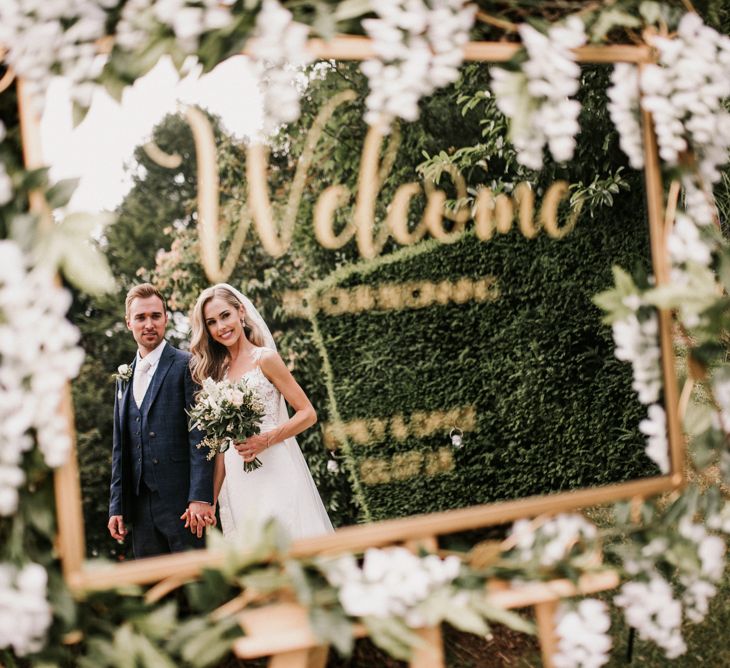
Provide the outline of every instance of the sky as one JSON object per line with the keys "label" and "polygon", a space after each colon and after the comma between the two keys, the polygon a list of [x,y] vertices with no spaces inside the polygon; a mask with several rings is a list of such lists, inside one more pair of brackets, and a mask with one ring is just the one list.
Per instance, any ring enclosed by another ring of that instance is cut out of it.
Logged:
{"label": "sky", "polygon": [[120,105],[103,90],[96,91],[88,115],[76,129],[72,128],[72,115],[68,82],[61,78],[55,78],[49,87],[41,127],[41,138],[44,161],[51,166],[51,179],[80,177],[80,184],[67,208],[67,212],[111,210],[119,204],[131,186],[131,175],[125,174],[125,163],[130,161],[135,147],[149,139],[153,127],[165,114],[176,111],[180,104],[197,104],[220,116],[224,127],[232,134],[240,138],[253,135],[261,125],[261,100],[249,62],[244,56],[235,56],[218,65],[213,71],[201,77],[198,69],[181,80],[169,59],[164,58],[146,75],[125,90]]}

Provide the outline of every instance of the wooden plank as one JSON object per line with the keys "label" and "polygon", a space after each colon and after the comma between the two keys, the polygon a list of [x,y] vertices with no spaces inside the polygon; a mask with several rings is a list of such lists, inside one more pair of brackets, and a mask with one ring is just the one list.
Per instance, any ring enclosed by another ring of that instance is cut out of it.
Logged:
{"label": "wooden plank", "polygon": [[555,616],[558,604],[557,601],[549,601],[535,605],[535,612],[538,630],[538,636],[540,643],[543,668],[554,668],[554,663],[553,658],[557,650],[557,636],[555,630]]}
{"label": "wooden plank", "polygon": [[[339,35],[329,40],[312,39],[307,42],[307,50],[317,59],[346,60],[367,60],[376,56],[372,40],[364,36]],[[603,63],[608,64],[618,62],[641,63],[654,61],[651,47],[644,45],[623,45],[590,45],[575,49],[576,60],[581,63]],[[467,42],[464,48],[464,61],[507,62],[522,48],[519,42],[480,42]],[[255,46],[255,40],[248,41],[242,53],[249,56]]]}

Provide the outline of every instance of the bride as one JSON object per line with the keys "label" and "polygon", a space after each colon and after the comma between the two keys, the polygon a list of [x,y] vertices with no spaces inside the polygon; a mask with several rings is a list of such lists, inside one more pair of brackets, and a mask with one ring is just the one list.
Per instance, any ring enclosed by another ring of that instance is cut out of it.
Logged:
{"label": "bride", "polygon": [[[266,410],[258,433],[215,457],[214,502],[218,502],[223,533],[227,537],[240,537],[252,521],[259,523],[274,517],[293,540],[332,532],[333,528],[295,437],[317,421],[313,406],[280,357],[270,331],[250,300],[228,284],[218,284],[203,290],[194,307],[192,317],[191,369],[194,380],[200,384],[206,377],[236,381],[243,377],[259,396]],[[263,466],[244,473],[243,461],[253,461],[257,456]],[[296,411],[289,418],[286,402]]]}

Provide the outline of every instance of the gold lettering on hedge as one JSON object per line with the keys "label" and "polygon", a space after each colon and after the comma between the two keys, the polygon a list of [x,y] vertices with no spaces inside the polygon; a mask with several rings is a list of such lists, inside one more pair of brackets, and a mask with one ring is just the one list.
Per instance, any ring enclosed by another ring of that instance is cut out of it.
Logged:
{"label": "gold lettering on hedge", "polygon": [[326,423],[322,425],[323,439],[327,449],[334,450],[347,440],[358,446],[365,446],[383,442],[389,434],[395,441],[404,441],[410,437],[424,438],[439,433],[447,434],[454,426],[466,433],[476,429],[476,408],[472,404],[447,410],[430,412],[418,411],[408,416],[397,414],[388,417],[374,418],[365,418],[339,423]]}
{"label": "gold lettering on hedge", "polygon": [[425,281],[394,284],[382,284],[377,286],[363,285],[352,288],[330,288],[319,294],[313,295],[304,290],[283,292],[282,304],[285,311],[290,315],[298,317],[309,317],[321,311],[331,316],[375,310],[396,310],[425,308],[435,304],[444,305],[450,302],[463,304],[469,301],[482,302],[496,301],[501,294],[497,277],[487,276],[476,280],[462,278],[452,282],[447,280],[436,283]]}
{"label": "gold lettering on hedge", "polygon": [[401,481],[423,475],[433,476],[450,472],[454,469],[453,451],[449,448],[441,448],[437,451],[427,452],[412,450],[395,454],[391,459],[371,458],[366,458],[359,463],[359,473],[363,484],[370,486]]}
{"label": "gold lettering on hedge", "polygon": [[[339,232],[335,232],[336,211],[353,199],[350,189],[340,183],[329,186],[318,196],[314,209],[313,222],[316,240],[325,248],[337,250],[355,238],[360,256],[371,259],[380,254],[389,236],[402,245],[417,243],[428,233],[445,244],[457,240],[471,217],[475,219],[477,238],[487,241],[496,233],[506,234],[511,229],[517,208],[518,227],[526,238],[533,239],[543,226],[550,237],[561,239],[575,228],[582,206],[580,201],[572,209],[565,224],[560,228],[557,217],[559,204],[568,192],[568,185],[561,181],[552,185],[546,193],[537,222],[534,221],[534,193],[527,182],[517,185],[511,198],[501,192],[495,197],[489,188],[479,189],[473,207],[469,207],[465,180],[455,165],[447,165],[445,171],[452,179],[456,196],[456,210],[450,211],[446,205],[446,194],[429,180],[424,183],[426,205],[421,221],[409,231],[408,212],[412,199],[422,191],[420,185],[412,182],[398,186],[383,221],[376,216],[377,195],[394,165],[400,143],[399,127],[395,126],[381,160],[381,149],[385,134],[376,127],[370,128],[364,142],[357,182],[357,194],[352,217]],[[280,220],[276,218],[268,190],[268,147],[254,143],[247,150],[248,203],[241,208],[239,226],[222,267],[220,261],[219,209],[218,198],[219,180],[213,131],[206,116],[196,108],[189,108],[186,113],[196,146],[198,187],[198,226],[201,249],[201,262],[210,281],[226,281],[235,265],[252,221],[266,252],[275,257],[283,255],[290,248],[297,216],[315,150],[325,126],[339,105],[355,99],[354,91],[346,90],[336,95],[321,109],[307,135]],[[447,229],[443,219],[451,220],[453,224]]]}

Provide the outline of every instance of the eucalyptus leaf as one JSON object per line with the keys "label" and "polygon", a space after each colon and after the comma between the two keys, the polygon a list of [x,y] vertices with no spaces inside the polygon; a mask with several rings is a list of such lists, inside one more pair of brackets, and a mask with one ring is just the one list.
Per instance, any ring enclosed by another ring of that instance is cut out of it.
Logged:
{"label": "eucalyptus leaf", "polygon": [[46,192],[45,197],[50,208],[54,209],[66,206],[70,200],[78,185],[80,179],[75,178],[61,180],[51,186]]}
{"label": "eucalyptus leaf", "polygon": [[505,625],[514,630],[530,634],[535,634],[536,629],[534,624],[517,613],[504,609],[489,602],[489,599],[479,594],[472,595],[471,605],[481,613],[486,618],[493,622]]}
{"label": "eucalyptus leaf", "polygon": [[177,605],[173,600],[146,614],[136,618],[133,621],[134,626],[149,637],[155,639],[160,639],[167,638],[177,625]]}
{"label": "eucalyptus leaf", "polygon": [[336,21],[345,21],[368,13],[372,11],[372,5],[370,0],[344,0],[338,3],[334,12],[334,17]]}
{"label": "eucalyptus leaf", "polygon": [[452,605],[444,610],[444,619],[457,629],[470,633],[482,636],[487,635],[489,628],[481,616],[471,608],[467,606],[460,606]]}
{"label": "eucalyptus leaf", "polygon": [[338,653],[344,656],[350,656],[354,645],[353,626],[341,609],[327,609],[316,607],[310,610],[309,619],[313,629],[317,637],[334,645]]}

